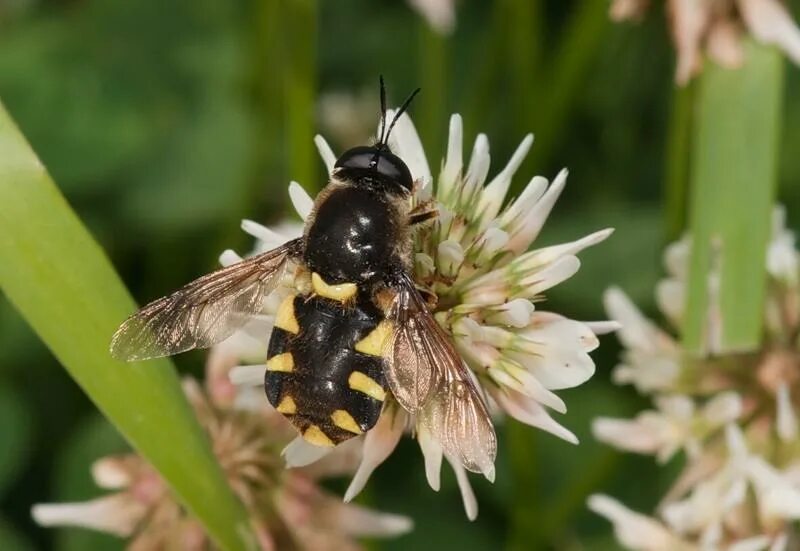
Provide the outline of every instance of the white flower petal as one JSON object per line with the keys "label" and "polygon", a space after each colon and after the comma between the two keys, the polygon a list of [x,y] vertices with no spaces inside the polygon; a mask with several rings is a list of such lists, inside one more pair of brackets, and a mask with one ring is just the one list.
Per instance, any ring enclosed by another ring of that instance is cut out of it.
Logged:
{"label": "white flower petal", "polygon": [[219,257],[219,262],[223,267],[227,267],[241,262],[244,259],[234,251],[230,249],[226,249]]}
{"label": "white flower petal", "polygon": [[782,531],[773,541],[769,551],[786,551],[788,547],[788,534],[786,531]]}
{"label": "white flower petal", "polygon": [[463,170],[463,124],[460,115],[455,114],[451,116],[449,127],[449,133],[446,157],[441,172],[437,188],[437,198],[449,204],[451,199],[451,195],[454,191],[455,185]]}
{"label": "white flower petal", "polygon": [[608,228],[593,233],[578,240],[563,244],[548,247],[529,252],[514,260],[513,264],[523,270],[533,270],[539,267],[544,266],[569,255],[575,255],[586,248],[599,243],[603,241],[613,233],[613,228]]}
{"label": "white flower petal", "polygon": [[264,383],[266,368],[262,363],[258,365],[238,365],[231,369],[228,375],[229,379],[234,385],[249,386],[262,386]]}
{"label": "white flower petal", "polygon": [[739,426],[733,423],[729,423],[725,429],[725,435],[727,446],[732,456],[736,458],[745,458],[748,453],[747,447],[744,436]]}
{"label": "white flower petal", "polygon": [[615,321],[602,321],[588,322],[584,321],[580,323],[582,323],[588,327],[595,335],[603,335],[618,331],[623,327],[619,322]]}
{"label": "white flower petal", "polygon": [[344,501],[349,502],[363,489],[373,471],[390,455],[397,445],[406,425],[406,414],[398,409],[391,411],[383,411],[376,424],[366,435],[364,441],[362,460],[344,496]]}
{"label": "white flower petal", "polygon": [[[533,375],[546,389],[555,390],[575,387],[588,380],[595,373],[595,365],[588,352],[596,348],[599,342],[593,332],[582,323],[564,318],[538,325],[534,322],[531,326],[519,332],[520,336],[524,338],[526,344],[518,345],[520,352],[512,352],[507,354],[529,369]],[[541,314],[537,313],[534,320]]]}
{"label": "white flower petal", "polygon": [[674,327],[680,327],[683,318],[685,299],[685,284],[681,281],[674,279],[666,279],[657,283],[656,290],[656,302],[660,311],[664,313]]}
{"label": "white flower petal", "polygon": [[776,424],[778,436],[785,442],[790,442],[796,440],[798,433],[798,420],[791,399],[789,388],[786,382],[782,382],[778,388],[776,395]]}
{"label": "white flower petal", "polygon": [[109,489],[120,489],[129,486],[132,481],[132,474],[125,461],[117,457],[107,457],[96,460],[92,465],[91,470],[93,479],[100,488]]}
{"label": "white flower petal", "polygon": [[280,234],[252,220],[244,219],[241,223],[241,227],[243,231],[254,237],[262,242],[262,246],[267,250],[275,248],[284,244],[287,240],[287,238]]}
{"label": "white flower petal", "polygon": [[574,256],[563,256],[544,268],[531,274],[526,276],[520,283],[526,287],[521,294],[528,298],[534,298],[539,294],[559,284],[573,276],[580,269],[580,262],[578,258]]}
{"label": "white flower petal", "polygon": [[463,503],[466,514],[469,520],[473,521],[477,518],[478,512],[478,503],[468,478],[467,472],[458,460],[446,457],[454,471],[462,498]]}
{"label": "white flower petal", "polygon": [[547,179],[541,176],[537,175],[532,178],[518,197],[511,201],[507,208],[502,212],[498,219],[500,226],[511,230],[519,227],[527,217],[530,210],[540,201],[548,187],[549,183]]}
{"label": "white flower petal", "polygon": [[282,450],[281,455],[284,457],[287,468],[297,468],[309,465],[317,461],[331,452],[335,448],[318,446],[308,443],[302,436],[298,436]]}
{"label": "white flower petal", "polygon": [[800,519],[800,490],[784,485],[785,486],[773,487],[766,491],[762,497],[764,501],[763,508],[766,514],[770,517],[779,519],[794,520]]}
{"label": "white flower petal", "polygon": [[594,494],[588,498],[588,507],[594,512],[608,519],[613,524],[616,537],[622,544],[631,549],[646,551],[679,551],[691,549],[691,547],[680,540],[672,534],[658,521],[629,509],[617,501],[607,496],[599,494]]}
{"label": "white flower petal", "polygon": [[455,11],[454,0],[409,0],[409,4],[421,14],[432,28],[441,34],[449,34],[454,30],[455,24]]}
{"label": "white flower petal", "polygon": [[507,248],[514,253],[520,253],[526,250],[539,234],[553,207],[564,188],[568,174],[567,170],[563,169],[557,176],[545,193],[531,208],[527,206],[523,209],[524,217],[517,222],[511,227],[506,228],[511,236]]}
{"label": "white flower petal", "polygon": [[726,551],[761,551],[767,549],[770,544],[770,537],[762,535],[749,538],[735,542],[726,548]]}
{"label": "white flower petal", "polygon": [[489,143],[486,134],[479,134],[476,138],[471,155],[467,171],[465,176],[462,197],[458,197],[462,205],[469,204],[474,193],[481,190],[488,174],[490,164]]}
{"label": "white flower petal", "polygon": [[505,386],[537,401],[541,404],[551,408],[560,413],[566,413],[566,405],[561,398],[546,388],[531,374],[523,368],[516,362],[510,361],[498,362],[498,367],[490,367],[488,371],[489,376],[499,384]]}
{"label": "white flower petal", "polygon": [[358,537],[388,537],[401,535],[410,532],[413,528],[413,521],[405,516],[379,512],[353,504],[338,504],[336,511],[336,527],[346,534]]}
{"label": "white flower petal", "polygon": [[[391,151],[406,163],[415,181],[421,180],[425,186],[431,183],[432,177],[425,153],[414,124],[407,113],[403,113],[397,121],[388,141]],[[396,110],[387,110],[387,121],[391,121],[395,114]]]}
{"label": "white flower petal", "polygon": [[531,318],[536,308],[531,301],[526,299],[515,299],[491,309],[491,313],[486,318],[486,322],[495,325],[521,328],[526,326],[531,322]]}
{"label": "white flower petal", "polygon": [[738,0],[737,4],[741,15],[751,33],[759,40],[768,44],[774,44],[783,49],[786,54],[795,64],[800,64],[800,31],[785,6],[776,0]]}
{"label": "white flower petal", "polygon": [[534,400],[527,397],[522,394],[512,390],[500,390],[494,387],[489,387],[489,392],[501,408],[514,418],[521,422],[544,430],[573,444],[578,444],[578,439],[572,432],[562,426],[551,417],[544,408]]}
{"label": "white flower petal", "polygon": [[443,453],[442,447],[429,431],[423,425],[417,426],[417,438],[422,451],[425,465],[426,478],[430,487],[437,492],[440,490],[440,476]]}
{"label": "white flower petal", "polygon": [[305,221],[313,210],[314,201],[311,197],[299,183],[292,181],[289,186],[289,191],[290,199],[296,211],[301,218]]}
{"label": "white flower petal", "polygon": [[320,135],[316,135],[314,138],[314,142],[329,174],[332,174],[337,159],[332,149],[324,137]]}
{"label": "white flower petal", "polygon": [[601,417],[593,420],[592,425],[592,434],[596,439],[622,450],[645,454],[653,454],[660,448],[663,443],[659,433],[653,430],[653,427],[638,420],[631,420]]}
{"label": "white flower petal", "polygon": [[500,210],[506,195],[512,179],[531,147],[534,139],[532,134],[527,134],[523,140],[512,155],[504,169],[493,178],[491,182],[484,188],[478,207],[478,211],[480,215],[479,227],[483,228],[487,226],[489,222],[495,218]]}
{"label": "white flower petal", "polygon": [[724,392],[715,396],[704,405],[703,410],[703,416],[714,425],[720,426],[736,420],[742,413],[743,405],[740,397],[736,392]]}
{"label": "white flower petal", "polygon": [[642,350],[653,353],[674,347],[674,341],[641,313],[625,293],[618,288],[613,287],[606,290],[603,297],[605,308],[610,318],[620,323],[622,327],[618,333],[618,337],[626,348]]}
{"label": "white flower petal", "polygon": [[34,505],[31,511],[33,518],[38,525],[47,527],[60,526],[74,526],[96,530],[113,534],[122,537],[130,536],[141,521],[147,511],[147,507],[127,493],[117,493],[88,501],[76,503],[50,504],[40,504]]}
{"label": "white flower petal", "polygon": [[440,273],[445,277],[455,277],[464,261],[465,254],[459,242],[452,240],[447,240],[439,243],[437,250],[437,265]]}

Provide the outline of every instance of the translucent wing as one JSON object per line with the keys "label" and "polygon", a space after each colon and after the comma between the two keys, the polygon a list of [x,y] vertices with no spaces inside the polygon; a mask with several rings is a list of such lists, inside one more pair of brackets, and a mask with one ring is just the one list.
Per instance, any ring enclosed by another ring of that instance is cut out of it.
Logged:
{"label": "translucent wing", "polygon": [[112,338],[110,349],[112,356],[128,361],[148,359],[175,354],[197,348],[205,348],[222,341],[247,322],[248,318],[259,311],[266,296],[273,290],[283,273],[287,259],[299,253],[301,241],[296,239],[270,251],[260,254],[206,275],[186,285],[172,294],[154,301],[140,309],[121,325]]}
{"label": "translucent wing", "polygon": [[394,324],[394,330],[388,344],[386,374],[391,389],[398,402],[407,410],[418,415],[420,420],[438,440],[446,454],[462,463],[469,471],[491,473],[496,453],[496,435],[485,403],[466,365],[452,344],[448,335],[435,320],[410,278],[405,275],[397,289],[397,294],[389,315]]}

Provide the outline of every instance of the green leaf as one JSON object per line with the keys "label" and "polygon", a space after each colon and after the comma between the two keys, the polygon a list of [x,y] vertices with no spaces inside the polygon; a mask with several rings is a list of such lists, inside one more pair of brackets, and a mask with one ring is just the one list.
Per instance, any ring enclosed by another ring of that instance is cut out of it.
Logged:
{"label": "green leaf", "polygon": [[782,60],[777,50],[749,43],[746,47],[746,62],[740,70],[728,70],[709,63],[699,83],[695,117],[696,123],[692,151],[690,223],[693,241],[690,263],[684,338],[687,349],[700,353],[708,339],[707,316],[709,306],[708,275],[712,267],[720,271],[719,305],[722,321],[721,346],[728,350],[746,350],[758,346],[761,334],[765,285],[765,261],[777,175],[777,163],[783,79]]}
{"label": "green leaf", "polygon": [[0,441],[2,445],[0,449],[0,496],[2,496],[22,465],[29,452],[31,421],[31,412],[19,395],[15,393],[12,387],[6,384],[0,384]]}
{"label": "green leaf", "polygon": [[115,328],[135,306],[107,258],[66,202],[4,108],[0,103],[0,277],[0,287],[87,394],[137,450],[157,468],[184,503],[198,518],[221,547],[232,550],[248,548],[249,531],[245,511],[228,486],[206,438],[183,394],[175,371],[166,359],[141,363],[125,363],[113,360],[108,353],[109,339]]}

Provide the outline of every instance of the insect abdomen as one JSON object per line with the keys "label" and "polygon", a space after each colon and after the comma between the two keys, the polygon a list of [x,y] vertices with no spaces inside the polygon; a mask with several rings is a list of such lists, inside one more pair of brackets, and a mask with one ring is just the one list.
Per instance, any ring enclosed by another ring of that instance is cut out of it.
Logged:
{"label": "insect abdomen", "polygon": [[376,422],[381,411],[387,388],[383,372],[383,360],[380,354],[387,323],[377,309],[358,300],[348,306],[330,298],[290,296],[281,304],[269,345],[265,389],[269,401],[294,424],[307,440],[316,445],[332,446],[369,430]]}

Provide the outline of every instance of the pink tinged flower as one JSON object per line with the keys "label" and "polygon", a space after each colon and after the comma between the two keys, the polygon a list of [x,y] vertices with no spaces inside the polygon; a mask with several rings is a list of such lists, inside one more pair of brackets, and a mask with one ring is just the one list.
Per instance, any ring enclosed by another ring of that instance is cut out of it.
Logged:
{"label": "pink tinged flower", "polygon": [[613,523],[615,535],[620,542],[630,549],[644,551],[687,551],[697,549],[692,545],[680,539],[661,523],[654,519],[631,510],[612,498],[599,494],[594,494],[588,498],[588,505],[591,510],[607,519]]}
{"label": "pink tinged flower", "polygon": [[660,462],[667,462],[679,449],[685,449],[691,458],[699,455],[703,440],[740,416],[742,411],[741,399],[734,393],[724,393],[711,398],[699,411],[691,399],[683,395],[661,396],[655,399],[658,411],[649,410],[642,412],[633,420],[599,418],[594,421],[592,426],[593,434],[597,439],[624,450],[639,453],[656,455]]}

